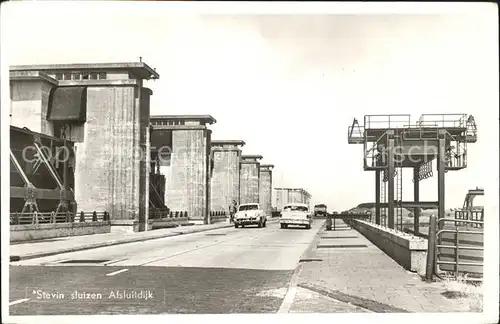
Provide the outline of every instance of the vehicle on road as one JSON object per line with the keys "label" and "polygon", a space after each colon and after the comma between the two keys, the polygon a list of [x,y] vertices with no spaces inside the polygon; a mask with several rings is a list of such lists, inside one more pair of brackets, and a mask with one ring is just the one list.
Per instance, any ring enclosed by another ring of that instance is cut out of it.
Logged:
{"label": "vehicle on road", "polygon": [[239,226],[243,227],[247,225],[256,225],[260,228],[261,227],[266,227],[267,223],[267,214],[263,211],[258,203],[248,203],[239,205],[237,213],[235,214],[234,221],[235,228],[238,228]]}
{"label": "vehicle on road", "polygon": [[324,204],[318,204],[314,206],[314,216],[317,217],[326,217],[327,213],[327,206]]}
{"label": "vehicle on road", "polygon": [[291,204],[285,205],[281,214],[279,221],[281,228],[286,228],[290,225],[304,226],[308,229],[310,229],[312,225],[313,219],[312,214],[310,210],[308,205],[300,203],[295,203]]}

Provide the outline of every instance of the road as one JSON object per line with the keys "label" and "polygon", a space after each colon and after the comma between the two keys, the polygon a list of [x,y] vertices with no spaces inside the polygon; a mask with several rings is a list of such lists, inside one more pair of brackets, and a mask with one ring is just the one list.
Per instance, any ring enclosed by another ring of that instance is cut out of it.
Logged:
{"label": "road", "polygon": [[282,304],[294,272],[302,255],[311,244],[324,220],[316,220],[311,230],[300,228],[280,229],[278,223],[271,223],[265,228],[247,227],[242,229],[228,228],[206,232],[133,243],[10,263],[10,315],[152,314],[202,314],[243,313],[276,313]]}

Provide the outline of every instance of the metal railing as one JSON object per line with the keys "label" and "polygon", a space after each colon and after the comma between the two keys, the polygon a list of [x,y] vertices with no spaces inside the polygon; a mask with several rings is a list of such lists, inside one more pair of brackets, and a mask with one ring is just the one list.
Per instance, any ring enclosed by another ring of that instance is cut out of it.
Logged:
{"label": "metal railing", "polygon": [[366,115],[364,118],[364,125],[365,129],[373,129],[371,128],[382,129],[402,128],[406,125],[410,124],[410,114],[394,114],[392,115]]}
{"label": "metal railing", "polygon": [[210,220],[211,222],[216,221],[223,221],[227,219],[227,216],[226,211],[211,211],[210,214]]}
{"label": "metal railing", "polygon": [[176,219],[179,218],[189,218],[188,216],[188,212],[186,211],[168,211],[170,212],[164,211],[154,211],[149,213],[149,219],[152,220]]}
{"label": "metal railing", "polygon": [[[456,210],[455,213],[455,221],[454,225],[457,226],[466,226],[474,228],[483,228],[484,226],[484,210]],[[476,222],[475,223],[471,223],[465,222],[463,221],[470,221],[468,220]]]}
{"label": "metal railing", "polygon": [[351,142],[359,142],[360,140],[364,140],[365,136],[365,127],[363,126],[358,125],[356,126],[349,126],[348,129],[348,141]]}
{"label": "metal railing", "polygon": [[80,213],[64,212],[54,213],[56,212],[40,212],[10,213],[10,225],[29,225],[42,224],[65,223],[99,222],[108,221],[110,220],[110,216],[108,212],[104,211],[105,212],[85,212],[81,211]]}
{"label": "metal railing", "polygon": [[364,125],[365,129],[377,128],[380,129],[403,128],[423,128],[427,127],[440,128],[444,128],[448,127],[453,128],[466,128],[468,118],[467,114],[423,114],[417,121],[411,122],[411,118],[409,114],[394,114],[390,115],[366,115],[364,118]]}
{"label": "metal railing", "polygon": [[436,129],[429,129],[430,127],[437,128],[437,126],[433,125],[419,125],[417,121],[417,125],[404,125],[402,133],[402,139],[406,141],[417,140],[431,140],[438,139],[439,135]]}
{"label": "metal railing", "polygon": [[419,120],[416,124],[416,127],[426,127],[447,128],[447,127],[454,128],[466,128],[468,118],[467,114],[422,114]]}
{"label": "metal railing", "polygon": [[326,224],[326,230],[336,230],[336,219],[340,219],[344,221],[348,226],[352,227],[353,223],[353,220],[357,219],[366,220],[371,218],[371,213],[340,213],[338,214],[329,214],[327,215]]}
{"label": "metal railing", "polygon": [[[482,255],[484,252],[484,246],[470,246],[473,244],[465,245],[460,243],[459,234],[467,234],[480,236],[484,235],[484,231],[471,231],[466,229],[464,230],[459,227],[456,227],[452,229],[448,228],[444,228],[437,231],[435,236],[438,244],[435,243],[435,267],[434,271],[437,275],[440,265],[454,265],[453,277],[458,278],[460,273],[467,273],[471,271],[463,268],[466,267],[482,267],[484,263],[482,261],[472,262],[461,261],[460,251],[481,251]],[[440,249],[450,249],[454,250],[453,259],[452,261],[444,261],[439,258],[445,253],[440,253]],[[453,244],[440,244],[443,240],[443,233],[453,233]],[[449,222],[452,223],[456,223],[456,219],[446,218],[442,218],[437,221],[437,227],[439,228],[441,223]],[[466,224],[481,224],[480,228],[484,228],[484,222],[480,221],[466,220],[462,220],[461,223]],[[467,277],[466,280],[475,281],[481,281],[482,278]],[[479,243],[476,245],[483,245],[483,242]]]}

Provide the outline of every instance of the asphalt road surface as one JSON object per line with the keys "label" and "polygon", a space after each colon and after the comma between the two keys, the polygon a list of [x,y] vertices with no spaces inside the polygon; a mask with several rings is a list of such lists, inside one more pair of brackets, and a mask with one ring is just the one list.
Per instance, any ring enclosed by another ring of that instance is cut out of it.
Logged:
{"label": "asphalt road surface", "polygon": [[293,273],[299,262],[300,258],[312,242],[324,220],[317,220],[311,230],[300,228],[279,229],[278,223],[269,224],[266,228],[247,227],[242,229],[229,228],[187,235],[114,246],[10,263],[10,315],[154,314],[210,314],[233,313],[276,313],[282,304]]}

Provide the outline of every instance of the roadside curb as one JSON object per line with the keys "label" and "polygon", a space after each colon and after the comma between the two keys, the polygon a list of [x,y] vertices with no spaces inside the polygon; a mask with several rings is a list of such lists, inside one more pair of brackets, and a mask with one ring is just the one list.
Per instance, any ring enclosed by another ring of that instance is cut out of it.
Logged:
{"label": "roadside curb", "polygon": [[181,230],[174,232],[145,237],[139,237],[122,239],[107,241],[68,248],[43,252],[39,252],[22,255],[10,255],[10,262],[14,262],[23,260],[27,260],[37,258],[61,254],[81,251],[124,244],[128,243],[132,243],[151,240],[170,237],[191,234],[208,231],[231,227],[233,227],[233,224],[226,224],[222,226],[211,228],[189,229],[183,231]]}
{"label": "roadside curb", "polygon": [[287,288],[287,291],[281,305],[276,314],[285,314],[289,313],[291,308],[293,305],[297,291],[298,286],[300,282],[300,277],[303,267],[303,261],[310,260],[314,257],[317,243],[319,240],[321,231],[324,229],[326,222],[319,227],[319,228],[315,234],[313,240],[302,254],[296,267],[290,279],[290,282]]}
{"label": "roadside curb", "polygon": [[316,246],[321,237],[321,231],[325,229],[326,225],[326,221],[325,221],[316,233],[312,241],[302,255],[299,261],[299,265],[303,260],[315,258],[316,253]]}

